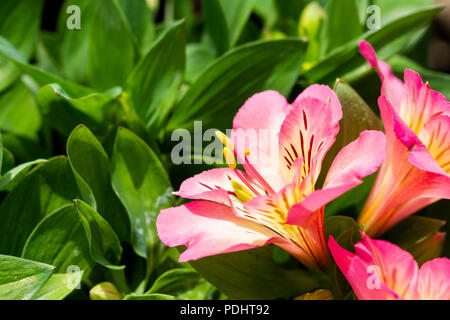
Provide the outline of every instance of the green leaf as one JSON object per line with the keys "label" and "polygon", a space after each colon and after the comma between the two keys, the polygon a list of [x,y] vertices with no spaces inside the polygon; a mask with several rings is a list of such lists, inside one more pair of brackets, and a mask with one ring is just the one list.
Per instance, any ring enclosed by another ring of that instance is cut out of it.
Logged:
{"label": "green leaf", "polygon": [[230,47],[230,39],[227,21],[226,20],[224,11],[222,6],[220,0],[203,0],[204,19],[204,23],[205,35],[208,37],[207,40],[212,43],[217,55],[221,55],[227,51]]}
{"label": "green leaf", "polygon": [[122,105],[118,102],[120,91],[112,92],[111,94],[97,93],[90,94],[79,98],[74,98],[67,94],[59,85],[53,84],[42,87],[37,94],[37,100],[41,108],[46,122],[52,127],[65,136],[68,136],[72,129],[81,123],[86,125],[99,134],[105,134],[109,122],[115,122],[117,118],[121,118],[125,112]]}
{"label": "green leaf", "polygon": [[254,9],[255,13],[261,17],[265,20],[265,28],[270,29],[272,28],[276,21],[278,17],[278,13],[276,8],[275,5],[275,1],[273,0],[259,0],[255,2]]}
{"label": "green leaf", "polygon": [[212,127],[223,129],[230,126],[231,121],[239,107],[253,94],[268,89],[277,90],[285,95],[289,94],[294,84],[301,66],[305,43],[300,40],[273,40],[271,41],[263,41],[244,45],[232,50],[217,60],[201,75],[195,81],[175,109],[172,117],[169,122],[168,130],[173,130],[182,127],[191,127],[194,120],[203,120],[203,127]]}
{"label": "green leaf", "polygon": [[371,43],[374,48],[377,52],[379,59],[386,59],[401,50],[402,46],[394,45],[400,35],[416,30],[428,24],[431,19],[442,8],[437,6],[415,10],[407,15],[403,15],[396,20],[389,23],[379,30],[371,30],[365,33],[358,39],[352,41],[338,48],[329,54],[312,68],[302,75],[311,82],[319,82],[317,81],[332,83],[336,78],[340,77],[347,81],[353,81],[358,78],[370,69],[365,60],[359,53],[358,48],[359,41],[364,39]]}
{"label": "green leaf", "polygon": [[67,159],[63,157],[56,157],[40,165],[23,179],[6,197],[0,205],[0,253],[19,256],[22,252],[25,243],[28,236],[40,221],[48,215],[66,204],[72,204],[72,200],[79,198],[89,201],[93,200],[89,196],[87,185],[81,191],[79,186],[83,186],[82,182],[78,182],[73,174]]}
{"label": "green leaf", "polygon": [[213,286],[209,283],[205,281],[202,281],[194,287],[192,289],[188,290],[177,296],[177,299],[184,300],[223,300],[228,298]]}
{"label": "green leaf", "polygon": [[37,43],[36,52],[36,65],[40,68],[44,70],[59,76],[62,74],[59,70],[59,65],[56,59],[56,57],[52,56],[51,48],[47,47],[47,43],[52,44],[50,43],[54,41],[58,41],[55,34],[42,32],[39,36]]}
{"label": "green leaf", "polygon": [[214,61],[215,57],[213,50],[208,46],[204,44],[200,43],[189,43],[186,48],[186,61],[185,80],[190,83],[194,82],[199,75]]}
{"label": "green leaf", "polygon": [[173,296],[162,294],[151,294],[145,295],[131,294],[124,297],[123,300],[175,300],[177,299]]}
{"label": "green leaf", "polygon": [[48,280],[54,269],[53,266],[11,256],[0,255],[0,300],[29,300],[44,284]]}
{"label": "green leaf", "polygon": [[433,5],[433,0],[398,0],[394,1],[386,0],[372,0],[371,4],[379,7],[381,13],[380,17],[382,26],[383,26],[390,22],[397,20],[399,16],[409,13],[413,12],[417,9],[423,9]]}
{"label": "green leaf", "polygon": [[200,276],[195,270],[183,268],[179,268],[177,269],[173,269],[166,272],[156,279],[152,286],[145,294],[156,294],[156,293],[176,296],[195,287],[201,280]]}
{"label": "green leaf", "polygon": [[[8,155],[12,164],[17,163],[22,163],[34,160],[40,158],[46,158],[50,157],[49,151],[44,149],[44,147],[38,144],[37,141],[32,139],[10,133],[4,132],[2,136],[4,148],[8,150]],[[13,167],[9,167],[10,170]]]}
{"label": "green leaf", "polygon": [[95,13],[94,13],[90,32],[89,53],[89,67],[88,72],[91,85],[98,89],[103,90],[116,86],[124,85],[127,77],[131,71],[135,63],[136,56],[135,47],[136,46],[135,39],[125,15],[116,0],[103,0],[96,2]]}
{"label": "green leaf", "polygon": [[67,93],[76,97],[86,95],[92,93],[92,90],[78,84],[61,78],[57,76],[47,72],[41,69],[28,64],[13,45],[6,39],[0,36],[0,57],[4,57],[15,64],[21,71],[27,74],[31,77],[41,86],[51,83],[58,83],[63,89]]}
{"label": "green leaf", "polygon": [[[23,57],[28,60],[31,56],[35,45],[37,32],[39,30],[41,14],[43,4],[43,0],[25,0],[18,2],[14,0],[2,0],[0,3],[0,36],[5,38],[14,45]],[[15,81],[20,72],[13,63],[0,56],[0,92]]]}
{"label": "green leaf", "polygon": [[152,133],[145,125],[141,118],[134,114],[129,114],[123,118],[119,125],[128,129],[134,133],[148,144],[154,153],[158,156],[162,155],[160,148],[156,140],[156,137],[152,135]]}
{"label": "green leaf", "polygon": [[95,263],[91,258],[88,241],[82,224],[80,218],[73,205],[66,205],[57,210],[43,219],[36,227],[30,235],[27,240],[22,253],[22,257],[28,259],[54,265],[57,273],[67,273],[74,269],[79,270],[83,270],[89,273]]}
{"label": "green leaf", "polygon": [[278,10],[280,18],[281,17],[287,19],[291,19],[297,22],[301,12],[305,6],[309,1],[310,0],[274,0]]}
{"label": "green leaf", "polygon": [[153,264],[157,263],[157,255],[161,247],[156,230],[156,219],[161,209],[167,208],[171,205],[173,197],[169,179],[162,165],[151,149],[139,138],[129,130],[121,128],[118,131],[114,147],[112,162],[112,185],[114,190],[126,209],[131,222],[131,242],[136,253],[140,256],[149,259]]}
{"label": "green leaf", "polygon": [[145,54],[149,49],[155,36],[155,25],[153,21],[153,14],[146,2],[146,0],[136,0],[132,1],[126,0],[119,0],[118,2],[126,16],[134,35],[137,40],[138,45],[140,49],[140,54]]}
{"label": "green leaf", "polygon": [[4,155],[3,140],[1,133],[1,130],[0,133],[0,176],[2,175],[3,169],[3,159]]}
{"label": "green leaf", "polygon": [[345,216],[333,216],[325,219],[324,225],[327,239],[332,235],[338,243],[347,250],[354,251],[354,244],[361,239],[359,232],[359,229],[356,222],[353,218]]}
{"label": "green leaf", "polygon": [[122,251],[119,239],[107,221],[102,218],[94,209],[81,200],[74,200],[74,206],[79,215],[80,220],[85,232],[88,241],[92,259],[98,263],[112,270],[119,270],[125,267],[116,265],[120,262]]}
{"label": "green leaf", "polygon": [[360,24],[361,24],[362,26],[367,24],[366,23],[367,12],[369,4],[369,0],[357,0],[359,1],[355,1],[358,12]]}
{"label": "green leaf", "polygon": [[182,83],[185,66],[185,53],[186,37],[185,22],[181,21],[170,27],[153,45],[149,51],[136,66],[127,81],[127,91],[133,107],[136,112],[148,126],[158,128],[163,122],[171,110],[173,105],[176,100],[178,92]]}
{"label": "green leaf", "polygon": [[2,160],[1,174],[4,175],[10,170],[14,167],[15,161],[13,154],[6,148],[4,146],[2,149],[2,155],[3,153]]}
{"label": "green leaf", "polygon": [[[89,38],[96,1],[90,0],[68,0],[64,2],[60,15],[60,42],[59,53],[63,75],[74,81],[83,83],[87,81],[87,76],[89,61]],[[76,5],[80,8],[81,15],[80,20],[80,29],[68,29],[66,25],[66,21],[69,16],[66,11],[69,6]]]}
{"label": "green leaf", "polygon": [[327,8],[327,17],[324,22],[324,27],[322,37],[322,43],[323,54],[328,53],[352,40],[357,38],[362,35],[362,28],[360,24],[358,11],[355,0],[329,0]]}
{"label": "green leaf", "polygon": [[[399,0],[395,1],[383,0],[373,0],[371,5],[376,6],[381,14],[378,16],[382,27],[404,15],[411,13],[419,9],[425,9],[430,7],[434,4],[432,3],[439,4],[438,2],[431,0]],[[430,24],[427,24],[399,35],[398,39],[390,46],[398,46],[402,50],[398,52],[404,53],[413,51],[417,51],[416,46],[418,45],[422,47],[425,44],[420,44],[420,42],[423,38],[428,44],[427,35],[428,31],[430,28]],[[424,52],[421,53],[424,57],[424,61],[426,61],[428,55],[427,50],[419,50]]]}
{"label": "green leaf", "polygon": [[416,246],[428,238],[436,233],[441,227],[445,225],[446,221],[427,217],[417,216],[410,216],[399,223],[391,229],[386,233],[384,234],[383,239],[385,239],[396,244],[402,248],[406,250],[410,249],[415,246]]}
{"label": "green leaf", "polygon": [[16,82],[5,91],[0,94],[0,130],[31,138],[35,138],[41,126],[41,115],[33,95],[25,85],[20,80]]}
{"label": "green leaf", "polygon": [[255,249],[213,256],[190,262],[191,264],[203,277],[226,295],[232,299],[278,299],[294,297],[304,293],[310,292],[320,286],[320,284],[311,272],[303,269],[295,269],[287,270],[280,267],[273,262],[273,246],[271,245]]}
{"label": "green leaf", "polygon": [[253,9],[255,5],[255,0],[248,0],[244,1],[240,0],[220,0],[228,27],[230,39],[230,46],[233,47],[237,43],[246,23],[248,20]]}
{"label": "green leaf", "polygon": [[[349,251],[354,252],[354,247],[357,242],[361,240],[360,230],[357,225],[356,221],[352,218],[345,216],[334,216],[326,218],[324,222],[326,237],[328,239],[332,236],[338,243],[342,247]],[[333,264],[325,277],[326,277],[328,288],[332,289],[335,300],[345,300],[353,291],[344,276],[336,264]]]}
{"label": "green leaf", "polygon": [[116,196],[111,186],[111,182],[110,163],[107,155],[101,144],[90,130],[85,125],[80,125],[73,130],[68,139],[67,144],[67,153],[72,169],[77,172],[90,187],[96,200],[97,210],[102,216],[112,227],[117,233],[120,239],[129,241],[130,225],[126,211]]}
{"label": "green leaf", "polygon": [[59,274],[53,274],[45,284],[33,295],[32,300],[61,300],[63,299],[79,286],[83,275],[83,271],[76,271],[71,273]]}
{"label": "green leaf", "polygon": [[13,168],[5,173],[0,178],[0,191],[11,191],[30,169],[33,166],[40,163],[48,161],[44,159],[38,159],[33,161],[21,164],[17,167]]}

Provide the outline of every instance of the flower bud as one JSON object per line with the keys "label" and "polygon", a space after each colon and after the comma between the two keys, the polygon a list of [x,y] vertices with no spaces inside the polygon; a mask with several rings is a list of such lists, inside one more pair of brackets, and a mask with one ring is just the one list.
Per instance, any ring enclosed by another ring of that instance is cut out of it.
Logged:
{"label": "flower bud", "polygon": [[305,37],[310,40],[315,38],[318,34],[321,24],[325,16],[325,13],[322,7],[316,2],[311,2],[304,8],[301,14],[298,26],[298,32],[300,37]]}
{"label": "flower bud", "polygon": [[102,282],[93,287],[90,291],[90,299],[93,300],[121,300],[123,296],[122,295],[112,283],[108,282]]}

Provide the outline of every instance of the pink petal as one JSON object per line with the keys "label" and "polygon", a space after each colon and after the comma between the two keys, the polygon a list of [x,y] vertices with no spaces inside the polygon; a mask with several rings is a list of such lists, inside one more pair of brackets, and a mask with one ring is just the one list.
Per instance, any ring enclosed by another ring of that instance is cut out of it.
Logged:
{"label": "pink petal", "polygon": [[372,67],[377,69],[382,82],[382,94],[387,96],[388,98],[393,104],[396,109],[400,107],[403,97],[404,86],[401,80],[396,77],[393,73],[389,65],[383,61],[378,61],[374,48],[366,41],[364,40],[359,43],[360,52],[366,59],[370,63]]}
{"label": "pink petal", "polygon": [[[395,135],[408,149],[412,147],[417,144],[421,143],[418,137],[415,132],[408,127],[401,118],[396,110],[392,106],[389,100],[384,96],[380,96],[378,100],[380,111],[385,129],[387,135],[389,131],[394,131]],[[391,137],[394,138],[394,136]]]}
{"label": "pink petal", "polygon": [[[386,97],[382,96],[378,99],[381,114],[385,127],[388,144],[388,149],[390,146],[390,153],[399,156],[400,154],[405,155],[405,151],[401,152],[395,141],[396,137],[408,150],[408,159],[411,164],[422,170],[438,174],[446,175],[445,171],[441,168],[425,145],[421,140],[403,121],[392,107]],[[433,119],[430,124],[425,126],[421,135],[423,140],[428,144],[431,143],[430,139],[434,130],[442,125],[443,129],[438,136],[436,135],[435,143],[439,145],[439,151],[443,150],[447,155],[446,147],[450,144],[449,140],[450,136],[448,133],[449,125],[447,116],[441,116],[438,120]],[[391,165],[395,164],[391,159]],[[391,132],[395,132],[395,137]]]}
{"label": "pink petal", "polygon": [[[408,198],[406,201],[414,198],[450,198],[450,179],[448,175],[434,158],[424,144],[411,129],[409,129],[401,119],[385,97],[379,97],[380,112],[385,126],[388,149],[388,155],[386,159],[393,172],[399,174],[398,180],[403,179],[401,169],[408,171],[411,177],[415,177],[414,183],[405,185],[399,193]],[[434,145],[437,149],[439,155],[442,152],[442,163],[445,169],[447,160],[450,131],[449,117],[445,116],[436,117],[429,121],[422,131],[421,136],[425,143],[430,145],[432,135],[433,137]],[[405,159],[413,166],[424,172],[411,172],[409,167],[402,164]],[[393,186],[399,183],[395,178],[387,181]],[[397,143],[399,139],[406,149]]]}
{"label": "pink petal", "polygon": [[309,215],[352,188],[362,183],[361,179],[375,172],[383,161],[385,154],[385,138],[383,133],[379,131],[363,131],[360,135],[360,137],[343,148],[335,158],[326,178],[323,189],[315,191],[308,195],[299,203],[293,206],[289,212],[287,223],[292,224],[301,225],[304,221],[308,219]]}
{"label": "pink petal", "polygon": [[305,177],[311,169],[314,182],[316,180],[320,172],[322,162],[326,153],[334,142],[339,129],[339,121],[342,116],[341,106],[334,92],[329,87],[316,85],[308,88],[294,101],[293,108],[287,116],[282,125],[279,139],[280,149],[281,172],[285,180],[291,182],[297,169],[292,167],[294,162],[297,158],[304,158],[305,165],[303,177]]}
{"label": "pink petal", "polygon": [[419,74],[409,69],[405,69],[404,75],[405,85],[405,90],[403,100],[400,105],[394,107],[407,126],[417,134],[420,134],[423,127],[431,118],[444,113],[450,111],[450,105],[447,99],[440,93],[431,89],[428,83],[424,84]]}
{"label": "pink petal", "polygon": [[[440,116],[435,116],[426,123],[420,133],[420,137],[423,142],[423,147],[427,149],[427,157],[426,161],[432,161],[432,164],[423,164],[420,159],[416,159],[415,149],[413,150],[410,157],[410,161],[416,166],[425,170],[433,165],[434,170],[427,170],[449,176],[450,172],[450,116],[442,115]],[[439,164],[440,170],[436,168],[436,164]]]}
{"label": "pink petal", "polygon": [[244,150],[250,149],[249,161],[255,168],[263,178],[270,182],[271,187],[276,190],[280,190],[285,183],[278,173],[278,135],[282,123],[290,109],[290,106],[284,97],[276,91],[265,91],[254,95],[245,102],[236,115],[233,122],[233,129],[230,138],[234,145],[237,157],[240,162],[244,164]]}
{"label": "pink petal", "polygon": [[450,260],[447,258],[438,258],[425,263],[421,266],[419,273],[419,284],[418,288],[420,299],[425,300],[450,300]]}
{"label": "pink petal", "polygon": [[[240,181],[234,170],[229,168],[218,168],[205,171],[190,178],[189,178],[182,183],[179,191],[175,193],[178,196],[189,199],[198,199],[214,201],[225,205],[230,206],[231,204],[229,195],[234,192],[230,180]],[[243,176],[247,177],[246,173],[240,172]]]}
{"label": "pink petal", "polygon": [[339,99],[331,88],[325,85],[314,84],[306,88],[296,99],[293,103],[293,107],[297,106],[297,105],[301,104],[302,99],[309,97],[318,99],[326,102],[330,99],[329,103],[329,107],[332,111],[332,122],[339,122],[342,117],[342,108]]}
{"label": "pink petal", "polygon": [[378,169],[385,157],[386,151],[386,143],[384,134],[380,131],[370,130],[362,131],[358,138],[340,150],[333,162],[326,177],[324,185],[325,188],[331,187],[336,185],[340,185],[351,180],[358,180],[373,173]]}
{"label": "pink petal", "polygon": [[279,130],[280,126],[290,109],[290,106],[284,96],[275,91],[268,90],[256,94],[249,98],[241,108],[240,108],[233,121],[233,129],[270,129]]}
{"label": "pink petal", "polygon": [[[364,260],[360,257],[340,247],[331,235],[328,242],[328,246],[335,261],[339,268],[350,284],[359,300],[384,300],[396,298],[396,296],[379,278],[375,268],[372,267],[371,264]],[[377,285],[376,280],[380,280],[378,287]]]}
{"label": "pink petal", "polygon": [[393,291],[400,296],[407,299],[413,299],[417,298],[418,273],[418,265],[410,253],[389,242],[381,240],[372,240],[362,232],[363,241],[359,242],[355,245],[356,254],[364,258],[367,263],[380,267],[382,282]]}
{"label": "pink petal", "polygon": [[162,210],[157,219],[157,228],[158,234],[162,242],[167,246],[173,247],[178,246],[186,246],[187,248],[180,256],[179,262],[194,260],[213,255],[244,250],[261,246],[278,240],[277,235],[268,229],[250,221],[236,217],[229,207],[209,201],[194,201],[181,206]]}

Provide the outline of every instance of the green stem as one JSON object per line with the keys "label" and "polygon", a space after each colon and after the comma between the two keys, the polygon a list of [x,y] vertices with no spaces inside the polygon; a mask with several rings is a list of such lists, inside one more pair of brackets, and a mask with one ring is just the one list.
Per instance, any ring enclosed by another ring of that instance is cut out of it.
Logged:
{"label": "green stem", "polygon": [[109,274],[111,278],[112,281],[119,291],[127,294],[131,292],[131,290],[128,285],[126,279],[124,269],[120,269],[122,270],[109,270]]}
{"label": "green stem", "polygon": [[175,9],[174,1],[172,0],[166,0],[165,4],[164,15],[164,22],[165,24],[169,24],[173,22],[174,21]]}

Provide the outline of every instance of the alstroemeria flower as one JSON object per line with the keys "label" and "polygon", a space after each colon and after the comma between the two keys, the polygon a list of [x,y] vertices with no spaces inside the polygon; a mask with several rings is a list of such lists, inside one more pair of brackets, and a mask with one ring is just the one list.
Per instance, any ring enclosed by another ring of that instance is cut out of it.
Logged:
{"label": "alstroemeria flower", "polygon": [[[180,261],[193,260],[208,256],[248,249],[273,243],[283,248],[311,269],[326,269],[331,262],[326,242],[323,211],[325,204],[362,182],[362,178],[375,172],[381,163],[385,153],[385,141],[383,133],[378,131],[363,131],[359,138],[343,148],[335,158],[321,190],[314,190],[315,183],[319,175],[323,158],[335,141],[342,113],[340,102],[334,92],[327,86],[313,85],[308,88],[290,105],[282,95],[274,91],[267,91],[256,94],[246,101],[235,117],[230,138],[221,133],[217,134],[225,146],[224,151],[229,168],[213,169],[197,175],[183,182],[177,195],[190,199],[201,199],[178,207],[162,210],[157,221],[157,228],[160,239],[168,246],[187,246],[186,250],[180,255]],[[275,133],[275,153],[263,143],[268,132]],[[246,135],[249,131],[257,134],[258,143],[252,143]],[[235,155],[246,171],[236,169]]]}
{"label": "alstroemeria flower", "polygon": [[378,72],[382,82],[382,95],[378,100],[381,116],[384,124],[387,146],[386,157],[381,167],[370,195],[358,220],[368,235],[377,237],[405,218],[428,205],[442,198],[450,199],[450,105],[448,100],[441,94],[430,89],[429,83],[424,84],[419,74],[407,68],[404,73],[404,83],[394,76],[388,64],[382,61],[378,61],[374,50],[369,43],[362,41],[360,45],[360,52]]}
{"label": "alstroemeria flower", "polygon": [[395,299],[450,300],[450,258],[437,258],[423,264],[419,270],[418,265],[410,253],[389,242],[381,240],[373,240],[362,233],[363,240],[355,244],[355,254],[340,247],[332,236],[329,240],[329,247],[332,255],[338,266],[351,285],[357,298],[361,300],[391,300]]}

